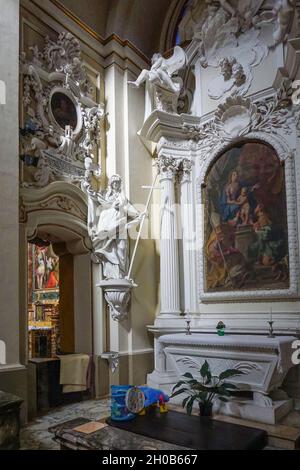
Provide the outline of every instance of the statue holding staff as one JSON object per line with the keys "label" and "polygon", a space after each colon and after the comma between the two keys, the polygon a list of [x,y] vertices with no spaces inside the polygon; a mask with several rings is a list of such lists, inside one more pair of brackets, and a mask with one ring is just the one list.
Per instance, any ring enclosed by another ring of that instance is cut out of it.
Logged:
{"label": "statue holding staff", "polygon": [[82,183],[82,190],[88,195],[88,232],[92,242],[93,248],[93,261],[103,264],[103,274],[106,279],[120,279],[125,278],[128,268],[128,228],[132,225],[140,223],[144,215],[137,211],[123,193],[121,176],[115,174],[110,177],[107,189],[104,191],[95,191],[92,186],[91,178],[93,173],[91,159],[87,158],[85,162],[86,171],[84,179]]}

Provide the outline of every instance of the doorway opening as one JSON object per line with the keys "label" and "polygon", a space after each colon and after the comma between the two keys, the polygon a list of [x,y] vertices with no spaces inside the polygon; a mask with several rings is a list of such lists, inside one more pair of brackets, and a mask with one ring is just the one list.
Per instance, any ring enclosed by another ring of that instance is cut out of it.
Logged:
{"label": "doorway opening", "polygon": [[[83,292],[90,286],[90,280],[88,274],[90,261],[88,255],[74,255],[69,252],[65,243],[59,240],[52,240],[36,237],[27,244],[28,313],[27,322],[28,336],[29,398],[29,415],[31,419],[38,415],[43,414],[52,408],[66,404],[79,402],[92,396],[94,379],[92,370],[91,317],[91,297],[84,298]],[[85,362],[86,372],[87,377],[84,384],[77,385],[78,377],[63,377],[74,365],[82,372],[80,363]],[[83,321],[85,328],[81,328]],[[70,382],[73,378],[76,382]],[[74,285],[76,285],[76,295]]]}
{"label": "doorway opening", "polygon": [[60,325],[60,299],[59,276],[59,258],[54,252],[52,245],[48,242],[41,242],[37,244],[32,243],[28,243],[28,351],[29,359],[36,358],[53,358],[61,352],[60,342],[61,338]]}

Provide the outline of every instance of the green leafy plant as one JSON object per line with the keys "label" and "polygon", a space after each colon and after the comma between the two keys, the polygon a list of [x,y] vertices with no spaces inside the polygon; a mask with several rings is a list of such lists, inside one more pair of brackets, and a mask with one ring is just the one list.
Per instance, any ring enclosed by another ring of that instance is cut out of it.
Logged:
{"label": "green leafy plant", "polygon": [[182,401],[182,407],[186,409],[188,414],[191,414],[194,402],[196,402],[208,408],[212,406],[214,399],[217,398],[223,402],[227,402],[233,391],[237,390],[237,386],[225,380],[244,374],[243,371],[236,369],[228,369],[224,371],[218,376],[212,375],[210,367],[206,359],[200,370],[201,381],[196,380],[190,372],[186,372],[183,376],[187,380],[180,380],[173,388],[171,398],[172,398],[181,394],[188,394]]}

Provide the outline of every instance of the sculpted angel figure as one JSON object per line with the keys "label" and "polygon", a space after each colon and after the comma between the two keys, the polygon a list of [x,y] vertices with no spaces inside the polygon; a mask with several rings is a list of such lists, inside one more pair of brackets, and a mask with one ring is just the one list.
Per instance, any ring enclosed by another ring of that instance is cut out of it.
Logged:
{"label": "sculpted angel figure", "polygon": [[254,26],[258,26],[265,23],[273,23],[275,27],[273,34],[274,42],[273,46],[285,41],[288,30],[292,22],[296,5],[296,0],[275,0],[272,10],[267,10],[257,14],[253,19]]}
{"label": "sculpted angel figure", "polygon": [[175,76],[180,69],[184,66],[186,61],[185,52],[179,46],[175,46],[173,55],[168,59],[166,59],[159,53],[154,54],[151,60],[151,69],[149,70],[144,69],[135,81],[128,81],[128,84],[137,87],[146,81],[153,83],[156,83],[174,92],[179,93],[182,83],[180,78]]}
{"label": "sculpted angel figure", "polygon": [[124,194],[122,188],[122,180],[120,176],[116,174],[109,179],[108,188],[104,191],[95,191],[91,183],[92,171],[88,165],[86,165],[85,179],[82,183],[82,189],[88,196],[88,232],[93,245],[93,257],[94,261],[102,263],[104,277],[107,279],[120,279],[126,276],[128,268],[128,228],[132,225],[141,222],[142,215],[137,211]]}

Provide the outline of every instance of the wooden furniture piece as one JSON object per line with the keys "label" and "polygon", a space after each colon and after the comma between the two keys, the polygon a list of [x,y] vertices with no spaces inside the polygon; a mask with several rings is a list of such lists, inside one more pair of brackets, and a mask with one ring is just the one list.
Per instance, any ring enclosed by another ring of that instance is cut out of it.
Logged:
{"label": "wooden furniture piece", "polygon": [[84,434],[73,429],[79,425],[90,421],[84,418],[79,418],[53,427],[48,430],[55,434],[55,440],[60,443],[62,449],[131,450],[149,449],[154,450],[186,450],[190,449],[197,450],[250,450],[263,449],[267,444],[267,433],[261,430],[213,420],[213,419],[187,415],[176,411],[160,414],[158,410],[153,409],[145,416],[139,416],[132,421],[122,422],[112,421],[109,417],[105,422],[110,425],[90,434]]}
{"label": "wooden furniture piece", "polygon": [[0,391],[0,450],[18,450],[20,445],[19,432],[20,434],[20,407],[23,401],[22,399],[14,395]]}
{"label": "wooden furniture piece", "polygon": [[33,358],[29,360],[29,367],[31,371],[32,380],[35,384],[35,389],[33,392],[36,398],[36,412],[59,406],[65,404],[82,401],[83,399],[91,396],[91,391],[79,392],[73,392],[64,394],[62,385],[60,383],[60,359],[56,358]]}

